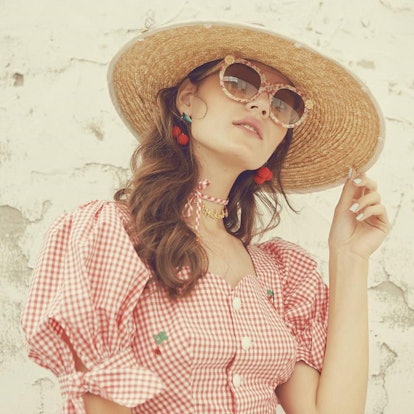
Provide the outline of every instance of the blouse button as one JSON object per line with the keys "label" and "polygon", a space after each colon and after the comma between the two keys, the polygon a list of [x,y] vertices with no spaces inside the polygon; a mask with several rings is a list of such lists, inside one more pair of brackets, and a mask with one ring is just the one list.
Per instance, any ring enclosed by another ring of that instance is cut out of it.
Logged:
{"label": "blouse button", "polygon": [[241,299],[239,297],[235,297],[233,300],[233,301],[232,305],[234,310],[238,311],[241,307]]}
{"label": "blouse button", "polygon": [[242,383],[242,379],[241,375],[237,374],[236,373],[233,377],[233,384],[235,388],[239,388],[240,387]]}
{"label": "blouse button", "polygon": [[242,340],[242,346],[243,350],[247,350],[251,347],[252,343],[250,338],[248,337],[243,337]]}

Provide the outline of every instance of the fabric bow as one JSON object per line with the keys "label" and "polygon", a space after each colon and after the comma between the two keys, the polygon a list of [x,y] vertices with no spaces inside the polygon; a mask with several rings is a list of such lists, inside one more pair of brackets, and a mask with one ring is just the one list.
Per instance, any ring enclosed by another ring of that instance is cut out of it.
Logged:
{"label": "fabric bow", "polygon": [[160,378],[149,370],[142,367],[125,367],[103,368],[98,367],[88,372],[78,372],[68,375],[64,375],[59,378],[62,393],[66,396],[67,412],[73,412],[77,414],[86,414],[82,397],[86,393],[90,393],[115,402],[120,405],[132,408],[146,401],[162,391],[165,387]]}
{"label": "fabric bow", "polygon": [[195,214],[195,218],[194,231],[198,234],[202,205],[202,201],[204,198],[202,191],[210,185],[210,181],[207,179],[203,179],[205,180],[200,181],[194,191],[190,195],[184,207],[184,217],[190,218],[193,213],[194,208],[193,207],[194,203],[196,205]]}

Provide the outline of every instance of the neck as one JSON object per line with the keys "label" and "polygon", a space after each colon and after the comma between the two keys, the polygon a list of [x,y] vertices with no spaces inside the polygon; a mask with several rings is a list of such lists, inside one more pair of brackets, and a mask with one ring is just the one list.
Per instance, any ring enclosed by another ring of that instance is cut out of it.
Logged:
{"label": "neck", "polygon": [[214,203],[213,199],[227,200],[234,181],[228,182],[229,183],[222,182],[218,179],[210,178],[212,177],[207,175],[202,177],[199,182],[201,182],[207,179],[209,183],[209,185],[201,191],[206,197],[210,197],[212,199],[204,199],[208,206],[212,208],[215,206],[216,209],[219,208],[221,203]]}
{"label": "neck", "polygon": [[234,183],[241,171],[233,171],[229,169],[229,167],[224,166],[221,164],[215,165],[214,168],[203,168],[203,164],[201,162],[200,165],[199,182],[207,178],[210,184],[202,191],[206,195],[222,199],[228,199],[231,190]]}
{"label": "neck", "polygon": [[[214,219],[201,213],[201,201],[204,203],[205,207],[215,213],[220,214],[223,210],[223,204],[212,201],[218,199],[227,200],[232,187],[234,183],[241,171],[232,167],[232,163],[226,162],[211,155],[207,161],[204,159],[198,159],[199,163],[199,185],[193,194],[200,193],[211,199],[207,199],[199,197],[198,205],[199,209],[197,214],[197,205],[195,205],[190,215],[187,214],[194,229],[199,233],[205,231],[209,232],[226,231],[224,224],[223,219]],[[200,184],[206,179],[208,179],[208,186]]]}

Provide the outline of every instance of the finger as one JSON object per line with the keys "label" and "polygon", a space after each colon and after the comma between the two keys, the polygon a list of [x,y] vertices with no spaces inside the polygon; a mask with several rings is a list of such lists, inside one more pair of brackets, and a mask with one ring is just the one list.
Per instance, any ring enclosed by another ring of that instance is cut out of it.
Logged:
{"label": "finger", "polygon": [[353,182],[358,176],[357,172],[350,168],[350,173],[347,179],[344,184],[338,203],[337,207],[341,210],[347,210],[354,200],[359,199],[362,194],[359,184]]}
{"label": "finger", "polygon": [[376,219],[376,223],[375,227],[377,227],[386,232],[387,232],[389,227],[389,223],[386,211],[385,206],[381,204],[377,204],[372,206],[369,206],[356,216],[356,220],[361,222],[364,221],[370,221],[370,225],[372,219]]}
{"label": "finger", "polygon": [[354,200],[353,204],[350,206],[349,210],[352,212],[357,214],[362,210],[371,205],[380,204],[381,202],[381,197],[379,193],[375,191],[376,192],[371,192],[366,194],[358,199]]}
{"label": "finger", "polygon": [[352,180],[353,185],[357,187],[357,188],[366,189],[369,191],[376,191],[377,189],[377,185],[376,181],[373,180],[363,174],[359,174],[354,178]]}

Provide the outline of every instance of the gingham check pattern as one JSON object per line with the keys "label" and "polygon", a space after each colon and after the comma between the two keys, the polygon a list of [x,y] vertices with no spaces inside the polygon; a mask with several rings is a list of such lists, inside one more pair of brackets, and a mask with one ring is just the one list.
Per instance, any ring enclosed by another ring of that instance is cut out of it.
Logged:
{"label": "gingham check pattern", "polygon": [[[37,363],[51,370],[59,379],[64,400],[63,414],[85,414],[81,394],[90,392],[132,408],[133,413],[186,413],[219,414],[232,413],[273,414],[277,403],[274,390],[292,374],[296,361],[302,360],[318,370],[322,369],[326,337],[328,292],[316,270],[316,263],[300,247],[279,239],[248,247],[257,275],[246,275],[234,289],[220,276],[209,273],[201,280],[190,297],[173,301],[153,281],[151,272],[138,257],[125,230],[127,212],[114,202],[93,201],[58,219],[50,230],[33,275],[28,301],[22,316],[22,324],[26,334],[29,356]],[[75,372],[72,352],[69,343],[89,370],[86,374]],[[188,269],[181,270],[184,278]]]}

